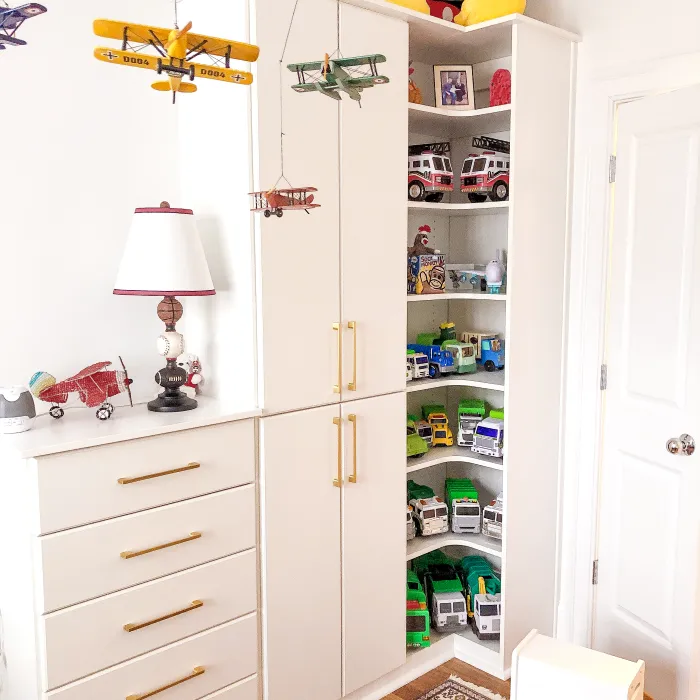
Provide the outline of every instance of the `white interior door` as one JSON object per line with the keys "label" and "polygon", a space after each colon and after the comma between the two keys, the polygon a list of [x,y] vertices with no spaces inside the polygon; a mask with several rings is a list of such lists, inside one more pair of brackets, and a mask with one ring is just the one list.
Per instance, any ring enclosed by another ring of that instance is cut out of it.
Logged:
{"label": "white interior door", "polygon": [[263,606],[263,647],[266,700],[312,699],[337,700],[341,695],[341,609],[340,488],[333,485],[339,469],[339,426],[333,423],[340,416],[338,407],[325,407],[262,419],[260,432]]}
{"label": "white interior door", "polygon": [[[345,331],[343,401],[405,390],[406,258],[407,203],[406,186],[406,151],[408,140],[408,119],[406,77],[408,61],[408,24],[376,13],[341,3],[341,26],[340,47],[346,57],[380,53],[386,55],[388,61],[376,64],[379,74],[387,76],[391,82],[363,90],[362,107],[345,95],[340,103],[340,212],[342,310]],[[348,321],[357,324],[354,329],[348,329]]]}
{"label": "white interior door", "polygon": [[342,491],[343,651],[343,695],[349,694],[401,665],[405,660],[405,551],[405,422],[406,406],[404,392],[380,397],[344,403],[342,407],[344,437],[345,477]]}
{"label": "white interior door", "polygon": [[646,691],[657,700],[694,700],[700,696],[697,680],[698,634],[697,616],[700,509],[700,452],[691,455],[669,453],[666,441],[686,433],[699,438],[700,354],[700,179],[700,86],[624,104],[619,110],[617,170],[607,338],[608,387],[606,396],[599,532],[599,584],[597,588],[594,642],[596,649],[646,663]]}

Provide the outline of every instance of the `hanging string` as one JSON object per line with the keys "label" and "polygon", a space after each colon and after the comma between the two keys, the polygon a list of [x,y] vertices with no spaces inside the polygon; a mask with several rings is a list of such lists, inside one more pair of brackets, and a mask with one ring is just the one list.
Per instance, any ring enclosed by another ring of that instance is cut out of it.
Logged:
{"label": "hanging string", "polygon": [[299,1],[295,0],[294,5],[282,50],[281,56],[279,60],[279,85],[280,107],[280,156],[281,174],[272,189],[276,188],[280,181],[285,180],[291,189],[291,184],[284,174],[284,98],[283,75],[283,67],[286,51]]}
{"label": "hanging string", "polygon": [[183,0],[173,0],[174,10],[174,27],[179,30],[178,17],[178,4]]}

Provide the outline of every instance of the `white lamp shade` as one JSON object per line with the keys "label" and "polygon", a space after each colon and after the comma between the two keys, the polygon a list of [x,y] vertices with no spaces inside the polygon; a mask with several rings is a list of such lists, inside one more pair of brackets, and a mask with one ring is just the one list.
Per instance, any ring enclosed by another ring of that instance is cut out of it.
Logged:
{"label": "white lamp shade", "polygon": [[216,294],[192,210],[161,206],[154,208],[136,208],[115,284],[114,294],[152,296],[200,296]]}

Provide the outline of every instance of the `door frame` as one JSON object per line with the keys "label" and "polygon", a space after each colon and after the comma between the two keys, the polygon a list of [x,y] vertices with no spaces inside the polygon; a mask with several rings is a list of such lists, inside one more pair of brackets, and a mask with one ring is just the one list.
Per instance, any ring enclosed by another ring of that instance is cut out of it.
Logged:
{"label": "door frame", "polygon": [[614,153],[616,111],[620,104],[652,95],[700,84],[700,52],[641,64],[630,62],[601,71],[586,73],[582,55],[579,60],[576,120],[578,126],[574,148],[574,193],[570,251],[569,325],[567,331],[566,387],[563,462],[560,482],[558,600],[555,633],[558,638],[584,646],[592,645],[594,610],[593,562],[597,556],[600,473],[602,448],[603,394],[600,388],[600,375],[605,356],[605,321],[607,310],[608,253],[612,231],[610,219],[614,191],[609,182],[609,158]]}

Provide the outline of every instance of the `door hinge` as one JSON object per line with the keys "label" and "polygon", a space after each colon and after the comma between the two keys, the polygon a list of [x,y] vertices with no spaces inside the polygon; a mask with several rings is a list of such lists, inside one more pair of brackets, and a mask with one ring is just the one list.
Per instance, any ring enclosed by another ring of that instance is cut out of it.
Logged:
{"label": "door hinge", "polygon": [[609,172],[609,183],[616,183],[616,172],[617,160],[616,155],[610,155]]}
{"label": "door hinge", "polygon": [[604,392],[607,388],[608,382],[608,369],[606,364],[602,364],[600,374],[600,390]]}
{"label": "door hinge", "polygon": [[599,564],[598,560],[594,560],[593,562],[592,571],[592,584],[594,585],[598,585],[598,576]]}

